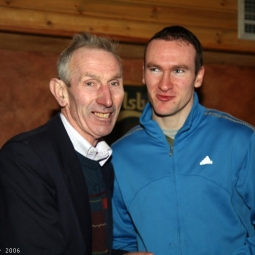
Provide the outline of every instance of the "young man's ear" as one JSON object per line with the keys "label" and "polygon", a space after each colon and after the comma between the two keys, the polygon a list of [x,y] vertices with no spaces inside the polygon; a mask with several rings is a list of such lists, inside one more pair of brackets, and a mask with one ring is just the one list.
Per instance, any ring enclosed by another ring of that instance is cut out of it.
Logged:
{"label": "young man's ear", "polygon": [[196,88],[200,87],[202,85],[205,69],[203,65],[198,72],[198,74],[197,74],[194,86]]}
{"label": "young man's ear", "polygon": [[145,84],[145,78],[144,75],[145,77],[144,70],[145,72],[144,68],[145,70],[144,66],[144,62],[143,64],[142,70],[143,74],[142,83]]}
{"label": "young man's ear", "polygon": [[61,80],[56,78],[52,78],[54,79],[51,79],[50,84],[49,83],[50,90],[53,95],[56,99],[58,103],[61,107],[65,107],[68,103],[68,96],[66,84]]}

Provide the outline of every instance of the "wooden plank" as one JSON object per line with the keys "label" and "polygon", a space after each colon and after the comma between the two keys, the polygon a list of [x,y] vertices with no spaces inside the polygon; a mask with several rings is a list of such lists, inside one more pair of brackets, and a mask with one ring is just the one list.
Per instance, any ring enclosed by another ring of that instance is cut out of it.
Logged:
{"label": "wooden plank", "polygon": [[237,10],[237,1],[235,0],[205,0],[207,1],[201,0],[191,0],[193,1],[187,0],[170,0],[172,1],[166,0],[156,0],[158,1],[152,0],[115,0],[119,2],[120,2],[140,4],[150,4],[156,6],[160,5],[165,6],[173,6],[186,8],[197,9],[212,10],[216,10],[226,12],[236,12]]}
{"label": "wooden plank", "polygon": [[255,54],[248,54],[232,53],[220,52],[208,51],[204,51],[204,63],[205,65],[210,64],[229,65],[233,66],[248,67],[255,67]]}
{"label": "wooden plank", "polygon": [[[27,10],[35,10],[39,11],[61,13],[86,16],[97,17],[101,18],[104,17],[113,19],[117,19],[135,21],[155,22],[162,23],[175,22],[176,24],[180,22],[185,25],[191,25],[196,26],[232,29],[237,29],[237,12],[222,12],[210,10],[192,9],[182,7],[178,7],[169,5],[168,7],[158,5],[154,6],[141,4],[132,4],[119,3],[108,1],[97,1],[96,4],[93,2],[83,2],[79,4],[79,1],[65,1],[65,4],[61,4],[56,1],[51,1],[47,0],[39,3],[44,3],[44,5],[31,5],[31,3],[23,0],[26,3],[21,7],[21,0],[11,3],[9,7]],[[74,6],[70,4],[74,2]],[[62,6],[59,9],[58,6]]]}
{"label": "wooden plank", "polygon": [[67,46],[70,42],[70,37],[65,38],[57,37],[43,36],[12,33],[8,33],[0,32],[0,48],[3,49],[19,51],[32,51],[36,52],[55,53],[60,54]]}
{"label": "wooden plank", "polygon": [[[66,1],[58,0],[46,0],[42,1],[20,0],[10,1],[0,0],[0,6],[4,7],[21,8],[35,10],[55,11],[67,13],[79,13],[87,10],[89,6],[97,6],[100,8],[103,4],[109,7],[108,9],[104,9],[105,12],[111,12],[111,7],[119,5],[131,6],[135,7],[140,5],[145,7],[150,6],[154,8],[162,6],[163,7],[171,7],[184,8],[193,10],[195,9],[216,11],[227,12],[237,12],[237,0],[206,0],[208,1],[200,0],[181,0],[183,1],[175,0],[156,0],[158,1],[152,0],[99,0],[95,1],[83,0],[64,0]],[[144,13],[139,13],[142,15]]]}
{"label": "wooden plank", "polygon": [[[171,20],[167,23],[147,22],[138,22],[126,20],[92,17],[87,16],[45,12],[28,10],[24,10],[12,8],[0,8],[0,30],[5,31],[30,33],[46,35],[65,36],[72,36],[74,33],[82,31],[87,31],[99,34],[103,34],[118,39],[123,42],[145,43],[154,33],[160,30],[165,26],[176,24],[176,20]],[[200,40],[204,48],[208,50],[216,50],[253,53],[255,52],[255,46],[254,41],[244,40],[237,39],[237,31],[230,29],[223,29],[194,26],[186,26],[186,27],[195,33]],[[180,20],[180,25],[183,25]]]}
{"label": "wooden plank", "polygon": [[[0,32],[0,49],[12,50],[19,51],[29,51],[51,53],[55,53],[59,54],[67,47],[71,40],[71,37],[55,37],[40,35],[31,35],[19,33],[10,33]],[[137,58],[142,59],[144,50],[144,44],[138,44],[118,43],[118,49],[119,47],[118,53],[121,57],[126,58]]]}
{"label": "wooden plank", "polygon": [[[177,24],[181,22],[182,24],[187,25],[191,24],[194,26],[221,28],[232,29],[237,29],[237,12],[223,12],[208,10],[203,10],[197,9],[191,10],[187,8],[176,7],[170,6],[166,7],[162,6],[154,6],[138,4],[136,5],[111,5],[110,8],[104,3],[96,4],[90,3],[83,7],[82,14],[95,17],[97,16],[124,20],[137,21],[154,22],[167,24],[169,22]],[[109,10],[106,12],[107,6]]]}
{"label": "wooden plank", "polygon": [[40,10],[57,12],[68,13],[78,13],[79,7],[81,5],[87,1],[77,0],[67,0],[63,1],[61,0],[53,0],[55,1],[49,0],[42,1],[20,0],[11,1],[13,0],[6,1],[4,0],[0,0],[0,6],[3,7],[14,8],[18,8],[32,10]]}
{"label": "wooden plank", "polygon": [[[34,35],[16,34],[0,32],[0,49],[26,51],[31,51],[49,53],[53,53],[60,54],[65,47],[70,43],[71,38],[67,38],[53,37]],[[232,53],[220,52],[208,51],[204,50],[204,64],[218,64],[225,65],[242,66],[246,66],[255,67],[255,54],[248,54]],[[119,54],[122,58],[127,59],[135,59],[142,60],[144,52],[144,44],[136,44],[120,43],[119,48],[120,46]]]}

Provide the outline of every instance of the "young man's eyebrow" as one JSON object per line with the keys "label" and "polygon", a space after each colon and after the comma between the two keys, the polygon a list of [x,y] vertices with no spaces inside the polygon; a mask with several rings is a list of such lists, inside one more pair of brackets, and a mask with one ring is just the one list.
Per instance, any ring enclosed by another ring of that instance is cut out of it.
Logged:
{"label": "young man's eyebrow", "polygon": [[161,66],[153,63],[151,62],[148,63],[144,66],[151,68],[149,67],[153,67],[160,68]]}

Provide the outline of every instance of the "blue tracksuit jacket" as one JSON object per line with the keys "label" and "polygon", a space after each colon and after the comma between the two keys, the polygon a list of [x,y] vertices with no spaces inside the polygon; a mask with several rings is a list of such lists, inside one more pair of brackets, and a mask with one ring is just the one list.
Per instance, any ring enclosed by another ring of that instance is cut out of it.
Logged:
{"label": "blue tracksuit jacket", "polygon": [[215,110],[207,109],[200,105],[195,92],[194,105],[184,125],[178,132],[175,138],[173,147],[171,148],[158,124],[152,118],[152,108],[148,102],[140,119],[141,125],[136,127],[112,146],[113,150],[112,162],[114,166],[116,179],[115,178],[113,201],[114,239],[113,248],[129,251],[148,251],[158,255],[234,255],[255,254],[255,233],[254,229],[255,217],[255,130],[252,126],[225,113]]}

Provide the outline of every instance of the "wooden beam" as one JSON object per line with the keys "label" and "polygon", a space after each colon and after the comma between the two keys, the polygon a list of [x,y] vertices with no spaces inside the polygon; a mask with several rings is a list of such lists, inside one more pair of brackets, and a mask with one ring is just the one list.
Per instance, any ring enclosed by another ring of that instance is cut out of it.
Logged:
{"label": "wooden beam", "polygon": [[[98,8],[99,16],[103,13],[107,15],[116,13],[115,12],[114,8],[118,6],[125,6],[125,8],[137,8],[138,10],[142,7],[146,9],[148,7],[155,9],[159,7],[170,8],[179,8],[186,9],[191,11],[198,10],[205,11],[205,10],[221,12],[227,13],[237,13],[237,0],[206,0],[208,1],[200,0],[181,0],[183,1],[175,0],[156,0],[158,1],[152,0],[98,0],[94,1],[78,0],[53,0],[36,1],[26,0],[9,0],[0,2],[0,6],[4,7],[13,8],[18,8],[34,10],[41,10],[53,12],[70,13],[77,14],[85,11],[89,12],[91,7],[92,11]],[[102,6],[108,6],[108,9],[101,9]],[[140,17],[142,17],[144,13],[140,13]],[[123,14],[122,11],[119,15]],[[125,14],[128,15],[127,11]]]}
{"label": "wooden beam", "polygon": [[[177,6],[172,3],[167,6],[142,4],[141,3],[133,4],[113,1],[97,0],[95,4],[94,0],[90,2],[73,0],[65,0],[65,2],[58,0],[53,1],[49,0],[44,1],[35,5],[31,5],[31,1],[22,0],[12,2],[8,7],[23,10],[40,11],[52,13],[58,13],[83,16],[114,19],[141,22],[139,21],[152,23],[153,22],[165,24],[169,23],[181,23],[184,25],[191,25],[211,28],[232,29],[237,29],[237,11],[231,11],[225,10],[224,12],[216,9],[210,9],[210,4],[207,9],[193,8],[181,5]],[[0,7],[7,7],[4,3]]]}
{"label": "wooden beam", "polygon": [[[176,24],[176,21],[173,20],[166,24],[160,23],[156,23],[138,22],[126,20],[92,17],[79,15],[75,15],[28,10],[0,7],[0,30],[5,31],[31,33],[44,35],[67,36],[72,36],[74,33],[82,31],[87,31],[99,34],[104,34],[124,42],[144,43],[156,32],[163,28],[164,26]],[[244,40],[237,39],[237,31],[229,29],[208,28],[192,26],[185,26],[195,33],[200,40],[205,50],[216,50],[238,52],[255,53],[255,46],[254,41]]]}
{"label": "wooden beam", "polygon": [[210,10],[214,10],[226,12],[232,12],[237,10],[237,1],[235,0],[206,0],[208,1],[200,0],[191,0],[193,1],[187,0],[181,0],[183,1],[177,0],[170,0],[172,1],[166,0],[156,0],[158,1],[152,0],[116,0],[119,2],[139,4],[149,4],[155,6],[170,6],[181,7],[189,9],[193,9]]}
{"label": "wooden beam", "polygon": [[[60,54],[67,46],[70,43],[71,37],[55,37],[34,35],[22,34],[0,32],[0,49],[13,50],[30,51]],[[223,52],[219,52],[204,50],[204,60],[205,64],[220,64],[224,65],[247,66],[255,67],[255,54],[233,53]],[[140,44],[120,43],[120,49],[119,53],[122,58],[133,59],[143,59],[144,48],[144,44]]]}

